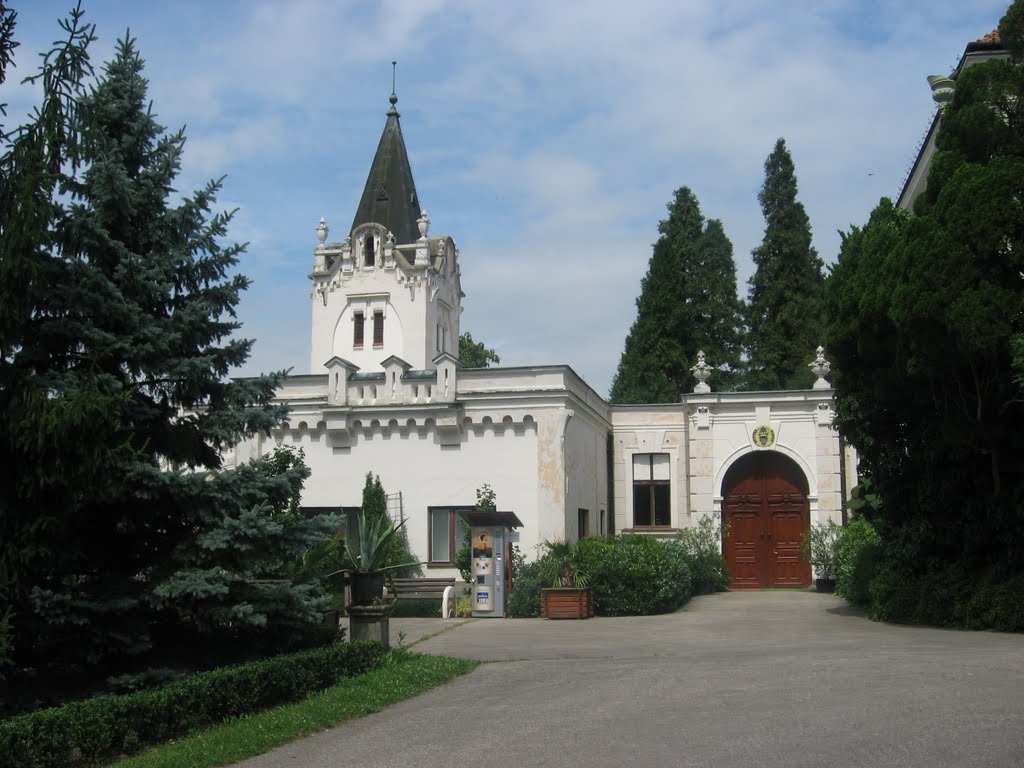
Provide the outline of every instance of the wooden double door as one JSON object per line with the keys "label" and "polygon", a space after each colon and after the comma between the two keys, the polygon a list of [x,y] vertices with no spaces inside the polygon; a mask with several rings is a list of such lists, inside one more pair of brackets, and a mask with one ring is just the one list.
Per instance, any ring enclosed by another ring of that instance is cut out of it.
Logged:
{"label": "wooden double door", "polygon": [[810,565],[800,552],[800,542],[809,528],[809,508],[807,482],[800,468],[788,457],[773,451],[758,451],[739,460],[730,468],[723,482],[722,518],[728,527],[724,542],[724,552],[730,575],[732,588],[803,588],[810,585],[811,577]]}

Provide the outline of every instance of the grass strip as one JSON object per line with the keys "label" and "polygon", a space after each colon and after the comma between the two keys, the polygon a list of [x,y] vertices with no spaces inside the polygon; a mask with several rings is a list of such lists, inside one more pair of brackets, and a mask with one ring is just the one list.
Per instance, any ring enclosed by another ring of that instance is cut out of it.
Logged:
{"label": "grass strip", "polygon": [[414,696],[473,670],[479,662],[469,660],[429,656],[397,650],[390,652],[381,668],[343,681],[329,689],[312,695],[303,701],[264,712],[239,717],[115,763],[118,768],[211,768],[251,757],[298,738],[380,710],[389,705]]}

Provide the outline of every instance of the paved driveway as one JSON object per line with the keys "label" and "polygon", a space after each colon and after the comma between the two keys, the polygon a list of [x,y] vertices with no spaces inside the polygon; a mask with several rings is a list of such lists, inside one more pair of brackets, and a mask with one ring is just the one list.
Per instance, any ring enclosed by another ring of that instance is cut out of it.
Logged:
{"label": "paved driveway", "polygon": [[[643,618],[599,618],[583,622],[528,620],[473,620],[415,644],[416,651],[470,657],[492,662],[445,686],[376,714],[294,743],[242,764],[248,768],[276,766],[328,767],[473,766],[808,766],[1024,766],[1024,636],[922,629],[876,624],[852,614],[838,598],[806,592],[751,592],[698,597],[677,614]],[[391,633],[405,632],[407,642],[444,628],[439,620],[396,620]]]}

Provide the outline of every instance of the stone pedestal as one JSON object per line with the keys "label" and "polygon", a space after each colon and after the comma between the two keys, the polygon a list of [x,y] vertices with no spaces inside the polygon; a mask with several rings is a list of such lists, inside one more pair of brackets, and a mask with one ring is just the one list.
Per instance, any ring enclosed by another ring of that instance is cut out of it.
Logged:
{"label": "stone pedestal", "polygon": [[379,604],[377,605],[350,605],[347,610],[349,615],[349,639],[354,640],[371,640],[380,642],[389,649],[389,617],[393,609],[393,604]]}

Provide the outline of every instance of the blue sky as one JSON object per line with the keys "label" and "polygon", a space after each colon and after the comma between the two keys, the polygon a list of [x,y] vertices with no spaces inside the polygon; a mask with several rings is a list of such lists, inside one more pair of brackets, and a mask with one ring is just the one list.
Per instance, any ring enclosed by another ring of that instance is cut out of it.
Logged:
{"label": "blue sky", "polygon": [[[250,245],[240,268],[254,281],[239,307],[245,335],[256,339],[254,354],[240,374],[290,368],[309,373],[310,283],[316,222],[323,215],[338,240],[348,231],[389,106],[392,59],[398,59],[398,106],[419,196],[432,220],[431,234],[450,233],[459,247],[465,300],[462,327],[498,351],[505,365],[568,363],[600,393],[606,395],[635,311],[635,300],[667,202],[679,185],[692,187],[707,218],[720,218],[733,244],[741,296],[753,268],[750,255],[764,231],[757,199],[765,158],[781,135],[791,150],[818,251],[828,264],[837,257],[840,231],[864,222],[881,196],[896,197],[934,112],[925,76],[950,71],[968,43],[996,27],[1008,0],[962,2],[639,0],[629,3],[433,0],[362,2],[184,0],[155,4],[136,0],[84,0],[87,17],[98,26],[92,58],[97,65],[110,57],[117,38],[130,29],[146,62],[154,111],[168,128],[186,127],[188,140],[179,189],[186,192],[227,173],[220,205],[238,210],[230,235]],[[18,85],[59,32],[56,22],[72,1],[12,0],[19,13],[17,67],[0,91],[13,119],[36,98],[32,89]]]}

